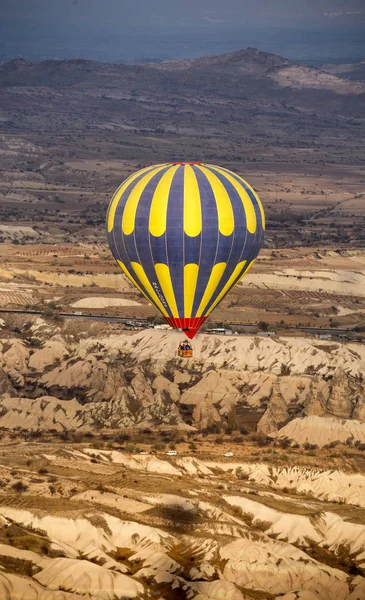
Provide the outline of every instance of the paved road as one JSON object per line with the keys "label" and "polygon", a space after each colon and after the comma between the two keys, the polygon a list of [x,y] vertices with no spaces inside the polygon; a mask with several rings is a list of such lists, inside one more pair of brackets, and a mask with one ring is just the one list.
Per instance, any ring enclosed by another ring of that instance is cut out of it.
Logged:
{"label": "paved road", "polygon": [[[128,318],[119,317],[100,315],[94,315],[84,314],[80,315],[73,313],[58,313],[59,316],[68,318],[72,318],[88,320],[94,320],[104,322],[111,322],[124,323],[129,322],[134,319]],[[0,313],[14,313],[19,314],[40,315],[44,314],[44,311],[21,310],[15,309],[0,309]],[[147,319],[142,318],[137,321],[148,323]]]}
{"label": "paved road", "polygon": [[[105,315],[84,314],[66,313],[59,313],[59,316],[67,318],[71,318],[103,322],[118,323],[126,323],[134,320],[133,318],[118,317]],[[357,333],[352,329],[328,328],[287,326],[285,329],[305,332],[313,335],[318,334],[318,335],[335,334],[339,335],[351,332]],[[0,313],[12,313],[19,314],[40,315],[44,314],[44,311],[40,311],[11,309],[0,309]],[[257,325],[249,323],[235,322],[224,322],[225,327],[242,327],[254,329],[257,329]],[[141,318],[134,319],[139,322],[147,324],[149,319]]]}

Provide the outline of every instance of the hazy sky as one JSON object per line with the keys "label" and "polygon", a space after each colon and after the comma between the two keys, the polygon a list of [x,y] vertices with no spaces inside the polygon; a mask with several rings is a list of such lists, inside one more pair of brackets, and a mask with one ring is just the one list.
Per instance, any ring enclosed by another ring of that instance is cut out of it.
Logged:
{"label": "hazy sky", "polygon": [[153,25],[167,23],[175,25],[184,24],[197,25],[223,23],[242,24],[251,23],[255,24],[268,23],[300,25],[304,23],[321,24],[345,20],[347,24],[358,23],[359,18],[365,18],[365,7],[364,0],[10,0],[9,0],[0,0],[1,18],[38,20],[44,22],[81,23],[90,23],[94,25],[113,24],[123,27],[130,24]]}
{"label": "hazy sky", "polygon": [[[330,55],[334,54],[363,56],[364,50],[361,40],[361,33],[365,34],[365,0],[0,0],[0,59],[8,59],[17,56],[38,60],[47,57],[65,58],[79,56],[104,60],[130,60],[184,57],[231,50],[253,45],[265,50],[280,52],[290,58],[316,54]],[[298,29],[308,33],[298,34]],[[282,29],[284,36],[277,32]]]}

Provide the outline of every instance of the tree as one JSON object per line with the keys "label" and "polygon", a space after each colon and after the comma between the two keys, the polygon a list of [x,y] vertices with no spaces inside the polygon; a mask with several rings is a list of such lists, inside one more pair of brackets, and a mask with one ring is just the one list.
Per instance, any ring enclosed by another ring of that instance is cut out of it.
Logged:
{"label": "tree", "polygon": [[330,326],[333,328],[337,328],[340,324],[339,322],[334,319],[330,318],[329,320],[330,322]]}
{"label": "tree", "polygon": [[269,324],[267,322],[263,321],[259,321],[258,324],[259,329],[262,331],[267,332],[269,327]]}
{"label": "tree", "polygon": [[161,325],[166,323],[165,319],[163,317],[157,316],[156,316],[153,321],[153,324],[156,325]]}
{"label": "tree", "polygon": [[11,487],[13,490],[19,493],[21,493],[27,490],[28,489],[28,485],[25,484],[21,481],[17,481],[19,482],[14,483]]}

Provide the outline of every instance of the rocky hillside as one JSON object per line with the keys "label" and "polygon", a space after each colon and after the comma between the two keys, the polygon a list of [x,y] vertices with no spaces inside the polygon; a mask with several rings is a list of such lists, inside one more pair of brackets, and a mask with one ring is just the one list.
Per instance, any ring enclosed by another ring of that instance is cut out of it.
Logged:
{"label": "rocky hillside", "polygon": [[365,81],[365,61],[361,61],[356,63],[334,64],[327,64],[322,66],[321,69],[333,75],[347,79],[352,80]]}
{"label": "rocky hillside", "polygon": [[[254,80],[265,81],[269,85],[273,80],[280,86],[295,89],[308,89],[326,91],[330,91],[336,94],[364,94],[365,88],[362,83],[349,82],[341,77],[342,73],[330,74],[319,69],[298,64],[276,55],[260,51],[254,48],[247,49],[214,57],[206,57],[189,60],[166,61],[152,66],[153,69],[171,73],[177,71],[181,74],[185,72],[191,76],[196,73],[207,74],[225,79],[229,75],[235,77],[234,83],[240,85],[240,79]],[[220,84],[219,79],[213,79],[216,83]]]}
{"label": "rocky hillside", "polygon": [[[258,460],[234,462],[225,458],[205,460],[189,456],[160,457],[103,449],[85,444],[25,442],[11,445],[6,438],[1,452],[0,525],[0,598],[44,600],[110,600],[132,598],[140,600],[253,600],[363,600],[365,592],[364,474],[271,464],[284,453],[267,455],[261,447]],[[289,449],[293,461],[299,457],[295,450]]]}
{"label": "rocky hillside", "polygon": [[[334,114],[353,119],[364,114],[365,85],[361,82],[351,81],[319,70],[294,63],[275,55],[249,48],[232,54],[181,61],[169,61],[154,65],[128,65],[99,63],[85,60],[46,61],[34,64],[20,59],[0,65],[0,76],[2,84],[2,108],[1,115],[4,131],[58,132],[62,131],[138,130],[147,131],[180,131],[191,132],[192,127],[211,129],[231,135],[231,126],[245,123],[245,136],[249,133],[246,120],[252,120],[256,132],[267,136],[276,133],[278,120],[285,119],[280,136],[288,134],[287,129],[294,122],[301,128],[309,126],[312,132],[313,118],[320,129]],[[266,115],[263,123],[257,123],[256,117],[261,113]],[[65,111],[65,105],[72,105],[72,111]],[[339,123],[337,118],[336,126],[345,126],[347,121]]]}
{"label": "rocky hillside", "polygon": [[[258,430],[262,434],[279,435],[286,430],[289,438],[298,439],[298,427],[291,430],[287,423],[294,422],[306,423],[304,417],[332,417],[331,426],[325,437],[313,434],[320,446],[347,437],[362,442],[365,428],[365,391],[363,381],[365,370],[365,347],[361,344],[344,344],[312,339],[290,337],[273,339],[256,336],[212,336],[200,334],[194,342],[194,360],[185,361],[176,357],[176,348],[182,334],[168,331],[145,331],[135,334],[125,333],[81,336],[77,339],[59,327],[38,319],[21,334],[3,330],[0,361],[0,384],[1,398],[0,427],[8,429],[49,430],[92,430],[103,427],[115,429],[167,425],[179,428],[207,429],[215,426],[246,431]],[[355,425],[344,434],[342,420],[353,419]],[[306,435],[298,441],[304,443]]]}
{"label": "rocky hillside", "polygon": [[174,355],[181,334],[170,331],[117,332],[107,324],[39,319],[30,321],[14,316],[2,322],[0,364],[0,597],[42,600],[110,600],[131,598],[150,600],[362,600],[365,596],[365,496],[364,451],[365,446],[364,385],[365,347],[361,344],[343,344],[303,338],[265,338],[258,336],[198,336],[194,342],[195,360],[183,361]]}

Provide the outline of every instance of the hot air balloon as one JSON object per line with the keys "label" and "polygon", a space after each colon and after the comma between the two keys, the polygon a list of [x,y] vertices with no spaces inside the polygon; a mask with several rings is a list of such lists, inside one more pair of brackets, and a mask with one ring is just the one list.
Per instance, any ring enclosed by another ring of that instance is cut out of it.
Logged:
{"label": "hot air balloon", "polygon": [[169,325],[183,330],[188,338],[192,339],[211,312],[231,289],[250,269],[262,246],[265,226],[264,210],[258,196],[251,186],[239,176],[224,168],[199,162],[189,163],[178,162],[150,166],[131,175],[116,191],[110,203],[107,218],[108,238],[111,250],[119,266],[130,281],[162,314]]}

